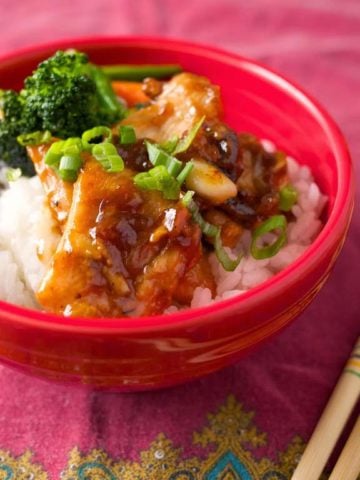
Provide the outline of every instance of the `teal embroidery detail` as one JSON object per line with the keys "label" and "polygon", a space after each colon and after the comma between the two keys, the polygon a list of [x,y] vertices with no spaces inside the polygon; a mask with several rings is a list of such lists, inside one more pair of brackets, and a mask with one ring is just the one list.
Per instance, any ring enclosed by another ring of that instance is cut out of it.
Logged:
{"label": "teal embroidery detail", "polygon": [[12,469],[8,466],[3,464],[4,465],[0,465],[0,470],[4,471],[7,475],[5,478],[5,480],[10,480],[14,477],[14,473]]}
{"label": "teal embroidery detail", "polygon": [[220,458],[217,462],[212,470],[205,475],[205,480],[216,480],[223,477],[228,470],[232,471],[238,475],[243,480],[252,480],[252,477],[248,471],[245,467],[235,455],[231,452],[228,452]]}
{"label": "teal embroidery detail", "polygon": [[[62,474],[62,480],[102,480],[289,480],[304,449],[304,442],[298,437],[294,437],[285,450],[278,452],[277,461],[266,457],[256,458],[254,450],[267,444],[266,435],[258,430],[253,422],[254,413],[244,411],[242,405],[231,395],[219,408],[216,412],[208,415],[208,421],[200,431],[195,431],[193,435],[193,445],[208,450],[204,456],[184,457],[182,448],[174,446],[173,442],[162,433],[158,435],[146,450],[140,451],[139,459],[134,461],[123,458],[114,459],[103,450],[97,449],[84,454],[79,449],[75,448],[70,452],[68,467]],[[81,477],[74,475],[74,472],[81,474]]]}
{"label": "teal embroidery detail", "polygon": [[104,474],[108,475],[108,479],[111,480],[117,480],[116,478],[110,470],[109,468],[108,468],[104,465],[98,462],[87,462],[83,464],[78,468],[78,478],[81,480],[88,480],[89,476],[84,476],[88,473],[92,474],[91,470],[93,469],[97,469],[101,470]]}

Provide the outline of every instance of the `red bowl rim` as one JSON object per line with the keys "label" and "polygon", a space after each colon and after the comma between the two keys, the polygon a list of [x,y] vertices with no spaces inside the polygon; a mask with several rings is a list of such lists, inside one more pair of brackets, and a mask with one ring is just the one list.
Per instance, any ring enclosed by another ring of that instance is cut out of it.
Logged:
{"label": "red bowl rim", "polygon": [[307,93],[297,84],[271,69],[252,59],[209,45],[172,38],[139,36],[107,36],[91,37],[83,36],[38,44],[15,50],[0,57],[0,63],[14,60],[18,57],[30,55],[73,46],[78,48],[99,45],[104,46],[108,45],[135,46],[150,50],[154,48],[173,51],[180,51],[203,56],[231,64],[255,73],[280,88],[299,102],[316,118],[331,142],[338,167],[338,189],[331,214],[321,232],[314,241],[299,258],[273,277],[239,296],[216,302],[203,307],[191,308],[174,313],[149,317],[88,318],[78,317],[66,317],[26,308],[0,301],[0,313],[6,313],[9,321],[19,324],[47,330],[75,331],[90,334],[107,334],[122,333],[135,335],[151,331],[168,330],[181,326],[191,327],[208,321],[209,316],[229,310],[235,305],[244,304],[249,308],[281,291],[283,282],[292,283],[308,269],[309,265],[331,248],[340,240],[334,233],[340,220],[349,222],[353,205],[354,190],[353,171],[350,156],[344,137],[335,122],[317,100]]}

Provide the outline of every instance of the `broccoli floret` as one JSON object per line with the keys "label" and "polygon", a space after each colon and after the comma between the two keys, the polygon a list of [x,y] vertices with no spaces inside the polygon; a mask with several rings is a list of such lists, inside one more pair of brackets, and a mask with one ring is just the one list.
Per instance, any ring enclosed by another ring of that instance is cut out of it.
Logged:
{"label": "broccoli floret", "polygon": [[79,135],[85,130],[97,125],[110,125],[124,116],[124,109],[118,101],[105,74],[97,67],[91,64],[85,54],[78,52],[70,52],[58,51],[54,56],[41,63],[33,74],[25,80],[25,87],[20,94],[25,101],[24,115],[28,118],[36,118],[36,130],[50,130],[54,136],[62,138]]}
{"label": "broccoli floret", "polygon": [[[55,55],[39,64],[38,68],[25,80],[24,87],[19,94],[12,91],[4,91],[0,97],[0,110],[3,118],[0,122],[0,157],[13,167],[21,166],[26,158],[26,150],[16,142],[16,137],[21,134],[37,131],[49,130],[53,136],[63,138],[79,136],[86,130],[97,125],[110,125],[121,119],[125,114],[124,108],[117,99],[106,76],[102,70],[89,62],[87,55],[76,51],[57,51]],[[31,161],[25,170],[32,172]]]}
{"label": "broccoli floret", "polygon": [[0,91],[0,111],[2,114],[2,119],[0,122],[0,159],[4,161],[10,166],[14,168],[20,168],[25,175],[29,176],[34,175],[35,172],[32,164],[29,160],[25,148],[17,142],[17,136],[21,134],[25,128],[22,118],[23,102],[17,92],[10,90],[5,91]]}

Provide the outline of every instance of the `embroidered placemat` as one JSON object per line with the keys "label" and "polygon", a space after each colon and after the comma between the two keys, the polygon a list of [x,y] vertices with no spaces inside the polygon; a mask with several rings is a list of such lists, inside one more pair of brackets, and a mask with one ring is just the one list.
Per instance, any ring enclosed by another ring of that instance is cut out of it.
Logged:
{"label": "embroidered placemat", "polygon": [[[122,395],[98,393],[46,383],[0,366],[0,480],[115,480],[288,480],[360,331],[360,300],[357,268],[360,263],[360,218],[356,208],[352,226],[342,254],[328,283],[306,312],[278,337],[234,366],[190,384],[158,392]],[[181,37],[215,44],[259,59],[297,81],[321,101],[339,123],[348,140],[357,170],[360,160],[360,10],[358,0],[311,0],[253,0],[249,2],[234,0],[162,1],[158,0],[107,0],[50,1],[30,0],[23,2],[0,0],[1,54],[17,46],[69,36],[97,34],[157,34]]]}

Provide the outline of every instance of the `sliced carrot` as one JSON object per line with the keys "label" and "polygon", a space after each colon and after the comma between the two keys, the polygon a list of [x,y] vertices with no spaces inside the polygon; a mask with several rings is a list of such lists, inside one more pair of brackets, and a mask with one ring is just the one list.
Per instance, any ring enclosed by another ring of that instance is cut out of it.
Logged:
{"label": "sliced carrot", "polygon": [[150,101],[150,99],[142,90],[142,82],[117,81],[112,81],[111,84],[114,91],[116,95],[123,98],[127,103],[129,107],[133,106],[139,103],[145,103]]}

